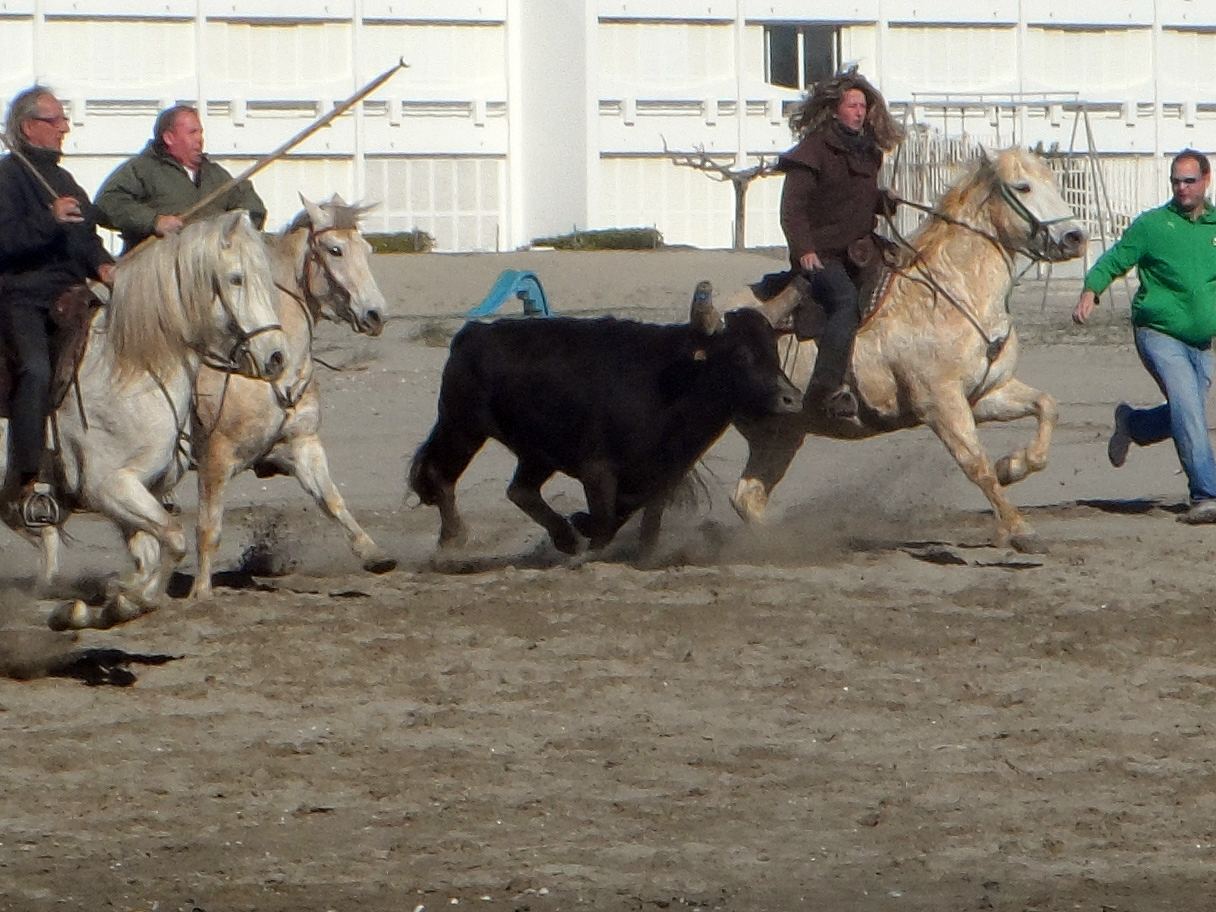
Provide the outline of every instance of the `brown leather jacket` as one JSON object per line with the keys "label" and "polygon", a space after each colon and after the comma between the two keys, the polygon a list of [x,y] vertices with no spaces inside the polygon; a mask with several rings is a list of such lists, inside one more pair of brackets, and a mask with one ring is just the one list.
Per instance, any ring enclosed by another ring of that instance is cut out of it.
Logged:
{"label": "brown leather jacket", "polygon": [[814,250],[821,259],[845,260],[850,244],[871,234],[876,226],[876,216],[886,206],[886,195],[878,187],[878,175],[882,162],[882,151],[874,144],[851,143],[834,124],[806,137],[779,158],[777,169],[785,173],[780,212],[781,225],[788,243],[791,263],[798,271],[802,255]]}

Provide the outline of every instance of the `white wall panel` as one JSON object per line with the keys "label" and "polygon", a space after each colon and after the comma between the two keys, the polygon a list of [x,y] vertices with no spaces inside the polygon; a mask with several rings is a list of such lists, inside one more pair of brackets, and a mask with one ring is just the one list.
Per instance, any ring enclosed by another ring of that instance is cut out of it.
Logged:
{"label": "white wall panel", "polygon": [[874,22],[878,20],[882,5],[879,0],[835,0],[831,2],[809,2],[805,0],[744,0],[744,15],[747,20],[772,21],[808,21],[849,22],[853,21]]}
{"label": "white wall panel", "polygon": [[957,92],[962,93],[1008,92],[1017,90],[1017,52],[1016,29],[1008,27],[964,27],[892,26],[888,32],[883,52],[889,58],[886,67],[887,83],[883,88],[889,98],[909,99],[915,93]]}
{"label": "white wall panel", "polygon": [[168,99],[193,96],[196,66],[193,20],[104,20],[83,22],[74,20],[48,19],[44,27],[44,45],[54,49],[54,84],[57,91],[86,97]]}
{"label": "white wall panel", "polygon": [[1029,28],[1026,35],[1027,65],[1023,68],[1024,90],[1030,92],[1076,91],[1083,100],[1151,100],[1153,71],[1152,34],[1149,29],[1140,28],[1116,30],[1083,30],[1044,28]]}
{"label": "white wall panel", "polygon": [[377,72],[403,58],[410,68],[395,76],[382,94],[416,98],[506,98],[506,33],[501,26],[490,24],[411,24],[376,24],[365,27],[361,41],[364,68]]}
{"label": "white wall panel", "polygon": [[674,91],[704,91],[705,83],[727,83],[732,96],[734,92],[734,38],[731,24],[655,22],[606,22],[598,25],[600,74],[603,84],[622,87],[632,95],[644,97],[660,97]]}
{"label": "white wall panel", "polygon": [[[228,22],[210,21],[206,30],[206,90],[209,98],[307,98],[318,91],[342,98],[353,92],[350,25],[346,23],[310,22],[283,27],[268,23]],[[390,59],[381,70],[395,62]]]}
{"label": "white wall panel", "polygon": [[42,7],[47,18],[65,16],[81,18],[102,17],[117,17],[141,19],[193,19],[197,11],[197,0],[125,0],[121,3],[108,3],[95,0],[43,0]]}
{"label": "white wall panel", "polygon": [[501,248],[503,227],[506,223],[505,198],[505,161],[497,158],[424,159],[379,158],[367,160],[367,200],[379,200],[381,206],[363,222],[369,231],[402,231],[420,228],[433,235],[438,251],[495,250]]}
{"label": "white wall panel", "polygon": [[1194,31],[1183,31],[1166,29],[1161,32],[1160,45],[1160,81],[1164,101],[1179,100],[1210,101],[1216,99],[1216,36],[1212,32]]}
{"label": "white wall panel", "polygon": [[991,0],[981,3],[974,0],[896,0],[887,0],[883,6],[883,14],[891,23],[909,23],[922,25],[928,23],[1015,24],[1018,20],[1018,0]]}
{"label": "white wall panel", "polygon": [[729,247],[732,241],[733,193],[730,185],[712,180],[703,173],[673,164],[665,158],[624,158],[606,157],[601,160],[601,187],[600,224],[592,227],[657,227],[667,244],[688,244],[705,247]]}
{"label": "white wall panel", "polygon": [[363,0],[363,13],[364,21],[383,19],[404,20],[413,22],[436,21],[503,22],[507,16],[507,0],[442,0],[438,2],[419,2],[415,0]]}
{"label": "white wall panel", "polygon": [[1151,25],[1154,20],[1154,4],[1158,0],[1103,0],[1099,2],[1083,2],[1061,3],[1056,0],[1022,0],[1024,16],[1027,22],[1033,24],[1104,26]]}

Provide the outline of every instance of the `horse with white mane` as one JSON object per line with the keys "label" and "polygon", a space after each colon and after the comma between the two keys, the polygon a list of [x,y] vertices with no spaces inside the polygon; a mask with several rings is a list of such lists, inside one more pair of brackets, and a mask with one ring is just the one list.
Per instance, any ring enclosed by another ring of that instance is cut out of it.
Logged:
{"label": "horse with white mane", "polygon": [[[1059,262],[1079,256],[1088,236],[1057,189],[1047,166],[1035,155],[1014,149],[981,160],[949,190],[909,243],[916,253],[908,265],[898,268],[882,303],[857,334],[852,367],[861,410],[857,420],[833,419],[808,407],[800,415],[774,417],[737,426],[749,443],[749,458],[730,501],[746,522],[760,522],[773,490],[787,471],[806,434],[854,440],[924,423],[937,434],[969,479],[982,490],[994,510],[996,526],[995,544],[1025,551],[1042,551],[1042,544],[1002,488],[1045,467],[1052,430],[1059,416],[1054,399],[1015,378],[1020,346],[1005,305],[1014,280],[1017,257]],[[1037,433],[1031,443],[993,463],[980,442],[976,423],[1031,417],[1038,419]],[[786,372],[805,391],[817,347],[789,336],[782,340]],[[792,288],[765,304],[749,301],[779,321],[797,302],[797,290]]]}
{"label": "horse with white mane", "polygon": [[359,231],[359,219],[371,206],[347,205],[338,195],[318,205],[300,196],[305,208],[282,234],[270,240],[269,247],[278,295],[278,311],[292,362],[301,373],[302,395],[287,408],[267,383],[203,368],[197,379],[194,454],[197,464],[199,500],[197,531],[198,570],[190,597],[203,599],[212,595],[212,569],[222,530],[224,490],[234,476],[252,467],[261,475],[293,474],[324,512],[343,526],[353,549],[370,572],[387,572],[396,566],[353,518],[329,472],[327,457],[320,440],[321,404],[312,355],[315,324],[324,316],[349,324],[354,331],[377,337],[383,329],[386,302],[370,270],[370,246]]}
{"label": "horse with white mane", "polygon": [[[168,561],[175,563],[185,555],[185,535],[159,502],[187,469],[181,441],[189,426],[194,381],[202,363],[270,381],[283,401],[294,401],[300,393],[274,305],[270,266],[262,239],[242,211],[187,225],[180,233],[146,244],[119,262],[110,303],[94,316],[76,386],[56,409],[53,422],[59,488],[69,509],[101,513],[121,531],[135,566],[100,607],[70,602],[52,614],[49,622],[56,627],[110,626],[155,608],[163,593]],[[51,526],[36,532],[16,529],[43,548],[39,583],[46,587],[59,569],[59,528]]]}

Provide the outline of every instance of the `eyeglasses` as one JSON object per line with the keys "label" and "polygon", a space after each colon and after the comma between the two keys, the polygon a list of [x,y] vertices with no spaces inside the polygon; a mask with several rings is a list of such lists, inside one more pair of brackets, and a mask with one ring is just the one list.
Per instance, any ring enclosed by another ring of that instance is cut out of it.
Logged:
{"label": "eyeglasses", "polygon": [[68,123],[69,121],[67,117],[63,115],[57,116],[39,116],[30,118],[30,119],[54,125]]}
{"label": "eyeglasses", "polygon": [[1181,185],[1192,185],[1198,183],[1200,179],[1199,177],[1191,176],[1185,177],[1170,177],[1170,184],[1176,186]]}

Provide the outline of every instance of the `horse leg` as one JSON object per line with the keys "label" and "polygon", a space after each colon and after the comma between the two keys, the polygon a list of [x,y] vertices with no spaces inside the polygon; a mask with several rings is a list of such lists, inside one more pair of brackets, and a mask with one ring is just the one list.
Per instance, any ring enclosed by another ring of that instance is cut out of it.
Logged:
{"label": "horse leg", "polygon": [[551,508],[541,495],[540,489],[553,473],[552,469],[542,465],[529,463],[521,458],[516,471],[508,487],[507,497],[519,508],[548,532],[556,548],[564,553],[572,555],[578,552],[579,538],[569,521]]}
{"label": "horse leg", "polygon": [[165,556],[174,564],[182,559],[186,552],[186,539],[179,526],[135,475],[121,469],[87,487],[93,509],[110,519],[126,534],[128,549],[135,564],[135,570],[120,581],[117,589],[110,594],[105,605],[95,609],[78,600],[64,605],[52,613],[47,623],[54,629],[78,629],[84,627],[110,627],[158,608],[165,581]]}
{"label": "horse leg", "polygon": [[315,434],[294,439],[287,456],[287,466],[302,486],[329,517],[336,520],[345,530],[351,547],[360,559],[365,570],[375,573],[385,573],[396,569],[396,561],[388,556],[361,527],[350,512],[330,474],[327,457],[320,440]]}
{"label": "horse leg", "polygon": [[757,421],[737,422],[736,426],[749,445],[748,460],[730,500],[732,507],[747,524],[757,524],[763,521],[766,508],[773,489],[782,480],[803,442],[805,435],[799,424],[790,419],[768,419]]}
{"label": "horse leg", "polygon": [[1055,401],[1051,396],[1029,386],[1016,378],[1011,378],[1008,382],[989,392],[974,405],[973,412],[977,423],[993,421],[1010,421],[1033,415],[1037,420],[1037,433],[1031,442],[997,461],[995,468],[998,480],[1003,485],[1010,485],[1045,467],[1052,434],[1058,419],[1058,409]]}
{"label": "horse leg", "polygon": [[1042,553],[1045,548],[1036,534],[1002,489],[995,467],[981,444],[971,406],[961,393],[952,391],[943,395],[939,391],[930,408],[924,410],[926,424],[938,436],[965,474],[985,495],[993,509],[996,521],[996,533],[994,544],[998,547],[1011,547],[1024,553]]}
{"label": "horse leg", "polygon": [[225,490],[232,476],[232,468],[235,463],[234,445],[216,432],[209,437],[197,453],[197,485],[199,502],[196,523],[196,543],[197,571],[188,598],[198,600],[211,598],[213,594],[212,580],[214,561],[220,545],[222,534]]}
{"label": "horse leg", "polygon": [[58,576],[60,568],[60,555],[61,537],[58,526],[46,526],[39,531],[40,556],[39,567],[39,573],[36,584],[36,592],[40,594],[49,592],[54,581]]}

